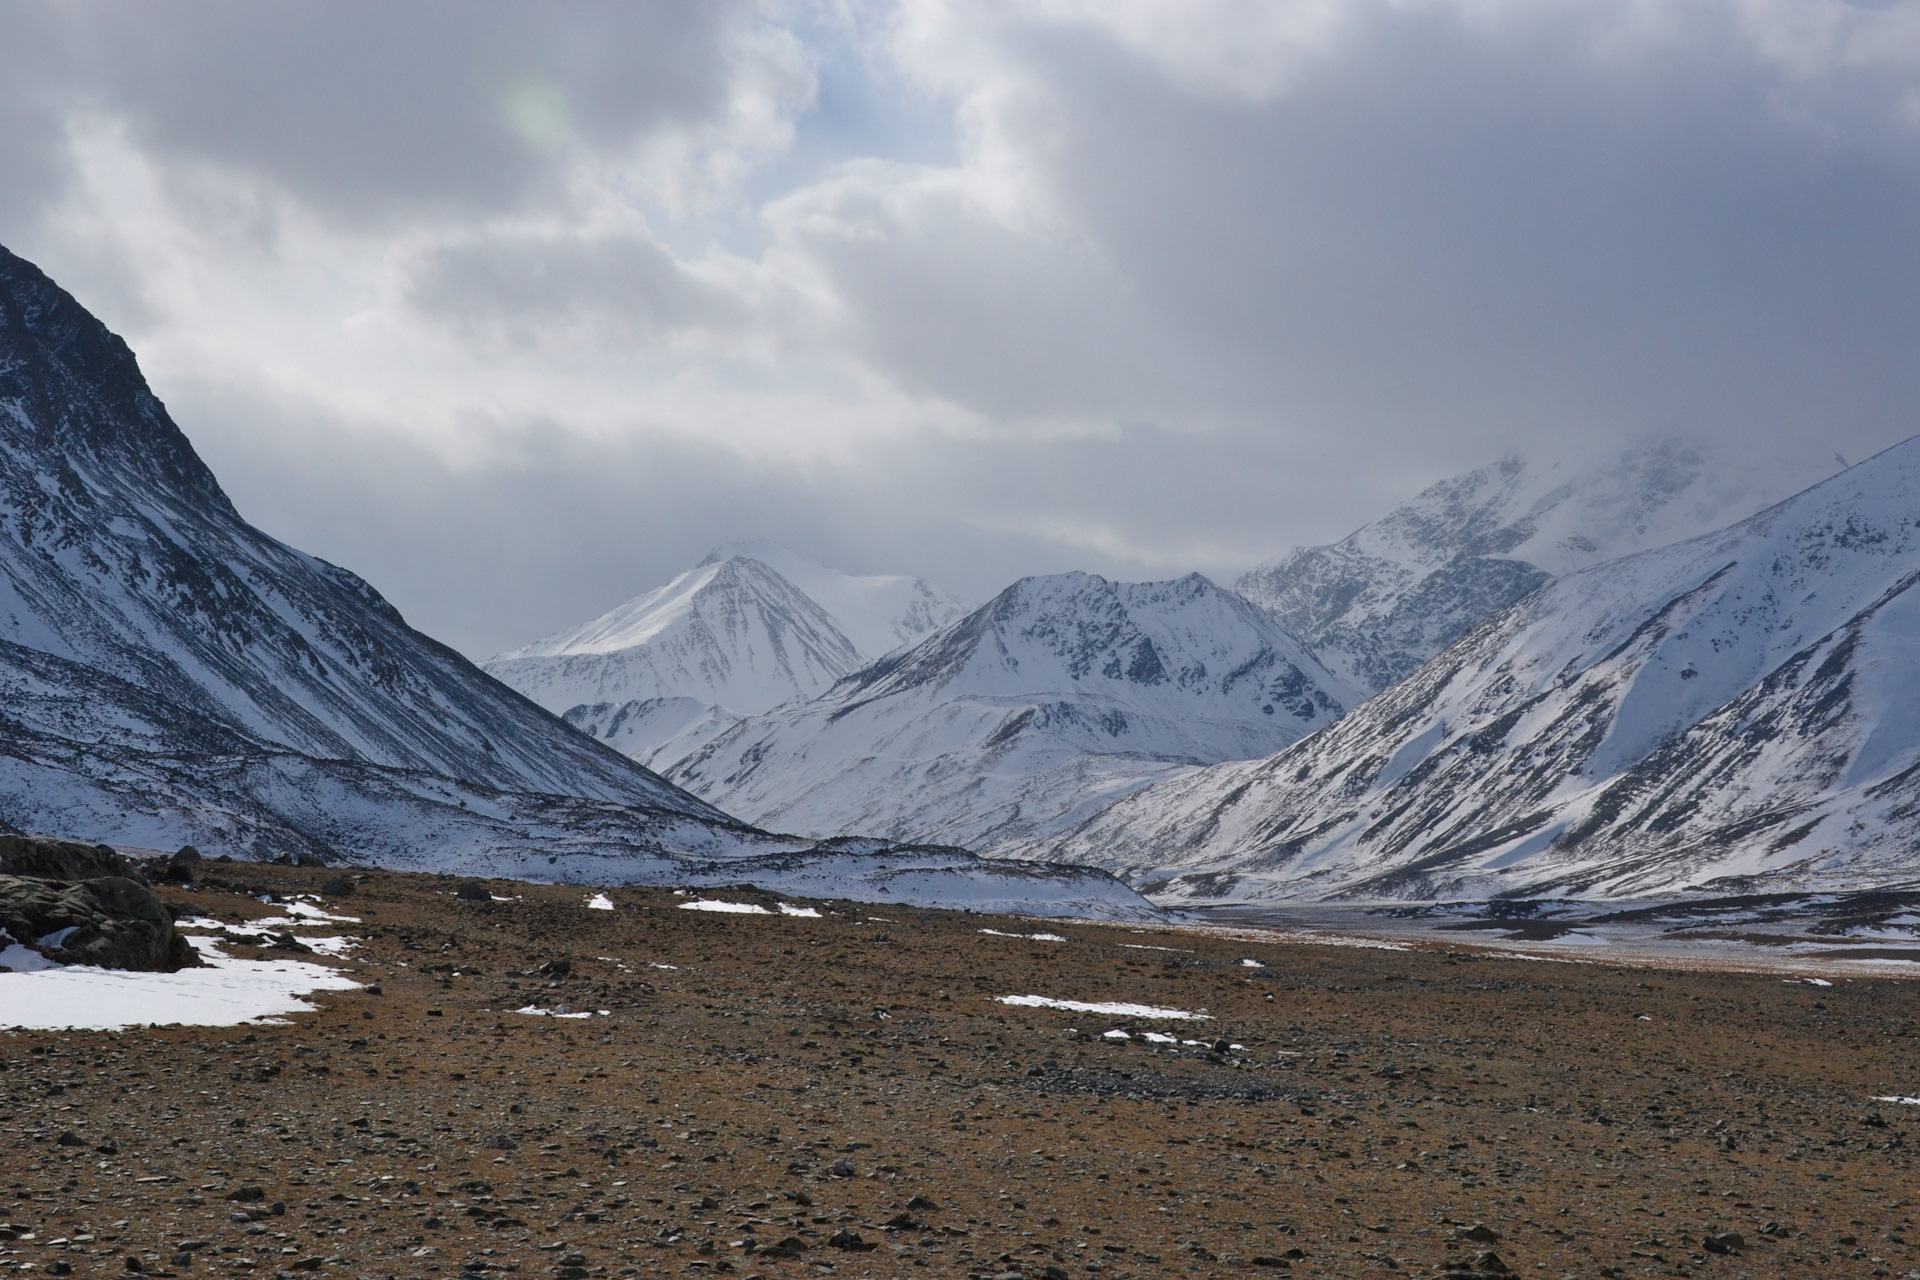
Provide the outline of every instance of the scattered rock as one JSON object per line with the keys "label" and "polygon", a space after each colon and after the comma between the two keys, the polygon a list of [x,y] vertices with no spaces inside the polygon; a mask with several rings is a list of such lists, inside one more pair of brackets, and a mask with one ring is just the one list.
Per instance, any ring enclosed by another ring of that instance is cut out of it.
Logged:
{"label": "scattered rock", "polygon": [[1509,1273],[1509,1268],[1502,1258],[1494,1251],[1487,1251],[1478,1255],[1474,1260],[1474,1269],[1483,1274],[1504,1275]]}
{"label": "scattered rock", "polygon": [[843,1157],[833,1162],[829,1170],[832,1176],[845,1178],[855,1176],[856,1170],[852,1161]]}
{"label": "scattered rock", "polygon": [[344,897],[353,895],[358,891],[354,882],[349,876],[338,876],[325,881],[320,887],[321,894],[326,897]]}
{"label": "scattered rock", "polygon": [[1724,1255],[1736,1253],[1744,1249],[1745,1242],[1743,1237],[1739,1232],[1729,1231],[1705,1236],[1702,1241],[1702,1247],[1711,1253]]}
{"label": "scattered rock", "polygon": [[240,1187],[229,1193],[225,1198],[229,1201],[241,1203],[251,1203],[263,1201],[265,1197],[264,1189],[258,1185],[248,1184]]}
{"label": "scattered rock", "polygon": [[875,1243],[867,1241],[861,1236],[843,1226],[830,1237],[826,1243],[833,1248],[850,1251],[869,1251],[878,1247]]}
{"label": "scattered rock", "polygon": [[907,1203],[906,1208],[911,1211],[936,1211],[942,1208],[939,1204],[924,1194],[917,1194]]}
{"label": "scattered rock", "polygon": [[1458,1240],[1488,1243],[1495,1242],[1501,1239],[1500,1233],[1483,1224],[1476,1224],[1471,1227],[1457,1230],[1453,1237]]}
{"label": "scattered rock", "polygon": [[149,870],[156,872],[157,878],[166,884],[189,884],[201,867],[202,857],[196,848],[187,844],[168,858],[156,869],[149,863]]}
{"label": "scattered rock", "polygon": [[457,888],[454,895],[457,900],[471,902],[491,902],[492,896],[486,884],[476,879],[462,882]]}

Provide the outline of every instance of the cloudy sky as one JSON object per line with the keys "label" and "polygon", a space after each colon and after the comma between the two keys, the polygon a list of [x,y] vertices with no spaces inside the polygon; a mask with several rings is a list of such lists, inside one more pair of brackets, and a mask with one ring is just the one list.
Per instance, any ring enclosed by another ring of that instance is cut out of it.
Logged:
{"label": "cloudy sky", "polygon": [[1758,452],[1833,448],[1855,457],[1920,431],[1920,0],[936,0],[574,5],[177,0],[166,5],[15,3],[0,9],[0,242],[39,263],[132,343],[156,388],[248,516],[274,534],[363,573],[423,628],[480,657],[600,612],[733,539],[768,537],[850,570],[916,572],[979,599],[1020,574],[1082,567],[1128,578],[1234,573],[1291,544],[1330,540],[1438,478],[1516,449],[1556,453],[1668,432]]}

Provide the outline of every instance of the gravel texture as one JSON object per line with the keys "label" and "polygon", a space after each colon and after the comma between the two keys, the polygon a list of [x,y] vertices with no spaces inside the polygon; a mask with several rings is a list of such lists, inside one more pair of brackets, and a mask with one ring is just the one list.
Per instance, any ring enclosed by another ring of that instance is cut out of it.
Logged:
{"label": "gravel texture", "polygon": [[[1363,950],[1151,927],[1047,922],[1059,942],[981,933],[982,917],[819,901],[819,918],[779,912],[780,898],[740,890],[703,896],[767,906],[765,916],[683,911],[667,890],[606,889],[614,909],[588,909],[594,889],[489,881],[487,901],[456,900],[456,879],[374,872],[342,885],[339,870],[205,863],[193,884],[160,890],[190,916],[226,921],[228,955],[285,956],[277,937],[354,939],[334,963],[367,986],[310,996],[319,1011],[243,1027],[0,1033],[0,1268],[32,1274],[416,1277],[787,1276],[1539,1275],[1920,1275],[1913,1239],[1915,1108],[1872,1098],[1920,1095],[1915,984],[1892,977],[1815,986],[1759,975],[1534,962],[1460,949]],[[1189,1011],[1205,1019],[1161,1021],[1000,1004],[1011,993]],[[357,924],[289,914],[298,893]]]}

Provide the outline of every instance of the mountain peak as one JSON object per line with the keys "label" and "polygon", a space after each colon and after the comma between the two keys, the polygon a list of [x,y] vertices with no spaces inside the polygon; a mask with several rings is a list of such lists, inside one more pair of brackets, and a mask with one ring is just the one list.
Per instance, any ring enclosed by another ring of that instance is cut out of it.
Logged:
{"label": "mountain peak", "polygon": [[1407,675],[1481,621],[1557,577],[1590,565],[1720,528],[1832,474],[1832,462],[1817,450],[1794,456],[1734,451],[1672,438],[1652,438],[1592,461],[1538,460],[1514,455],[1432,485],[1399,507],[1334,544],[1296,549],[1245,574],[1234,588],[1300,635],[1330,667],[1369,692],[1377,692]]}
{"label": "mountain peak", "polygon": [[36,266],[0,246],[0,401],[16,407],[2,431],[31,433],[33,438],[16,442],[37,451],[45,459],[82,455],[97,466],[110,466],[156,489],[195,503],[232,510],[217,481],[151,391],[129,346]]}

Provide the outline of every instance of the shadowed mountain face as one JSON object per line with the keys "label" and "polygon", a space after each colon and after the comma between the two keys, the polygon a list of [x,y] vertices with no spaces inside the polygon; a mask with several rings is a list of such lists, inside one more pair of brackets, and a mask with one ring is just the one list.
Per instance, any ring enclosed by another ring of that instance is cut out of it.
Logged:
{"label": "shadowed mountain face", "polygon": [[1130,796],[1061,839],[1032,842],[1019,851],[1119,869],[1174,896],[1246,899],[1316,896],[1444,898],[1886,888],[1920,881],[1920,601],[1920,437],[1723,531],[1572,573],[1507,609],[1332,727],[1270,758],[1198,771]]}
{"label": "shadowed mountain face", "polygon": [[[128,348],[32,265],[0,249],[0,662],[11,770],[59,768],[62,745],[87,744],[70,796],[125,786],[135,809],[160,806],[135,800],[140,785],[116,776],[115,761],[247,759],[282,753],[352,766],[434,774],[490,790],[557,794],[725,823],[724,816],[548,715],[480,672],[458,654],[407,627],[397,612],[355,575],[278,543],[244,522],[146,384]],[[13,825],[48,827],[62,803],[44,788],[16,782],[0,793],[0,811]]]}
{"label": "shadowed mountain face", "polygon": [[[127,346],[30,264],[0,249],[0,680],[5,686],[10,782],[0,796],[0,811],[13,826],[58,828],[62,814],[101,833],[164,840],[169,829],[217,845],[223,818],[181,810],[222,806],[216,793],[189,804],[157,778],[180,770],[241,776],[268,759],[326,761],[329,771],[429,774],[488,791],[546,793],[724,823],[724,816],[550,717],[484,675],[457,654],[416,632],[360,578],[266,537],[243,521],[146,384]],[[262,851],[316,852],[327,843],[283,828],[267,813],[234,813],[226,825],[242,847],[262,838]]]}

